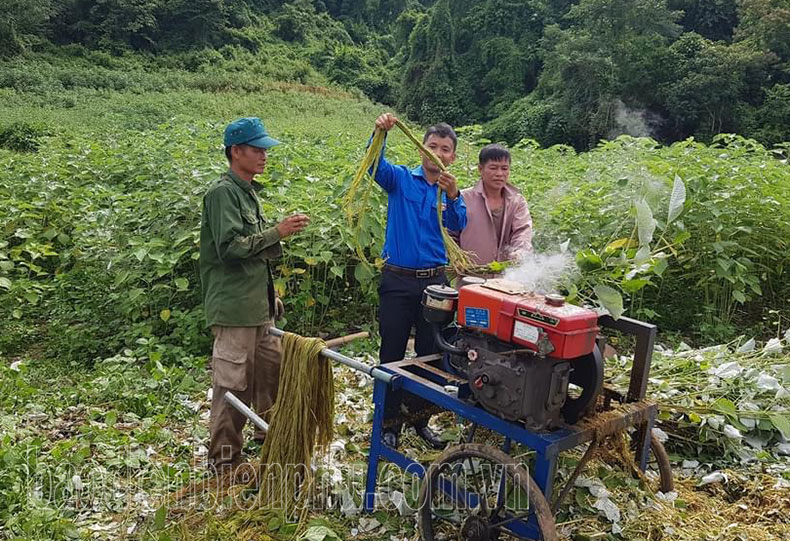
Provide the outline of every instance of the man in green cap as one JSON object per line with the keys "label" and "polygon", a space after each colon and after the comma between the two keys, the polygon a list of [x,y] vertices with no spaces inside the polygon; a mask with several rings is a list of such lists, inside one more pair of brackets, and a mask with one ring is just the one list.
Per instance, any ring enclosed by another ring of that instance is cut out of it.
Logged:
{"label": "man in green cap", "polygon": [[[307,215],[299,214],[289,216],[277,225],[268,226],[262,214],[257,194],[262,187],[253,178],[264,171],[268,149],[280,143],[269,135],[259,118],[241,118],[227,126],[224,136],[225,153],[230,167],[208,190],[203,199],[200,246],[200,271],[207,324],[215,336],[212,355],[213,385],[210,425],[209,465],[230,472],[241,463],[242,431],[246,418],[223,399],[225,393],[231,391],[260,414],[265,414],[272,406],[276,398],[281,357],[280,339],[267,334],[274,318],[282,315],[282,302],[275,297],[269,260],[282,255],[280,240],[304,229],[310,223]],[[255,438],[262,441],[266,434],[257,431]]]}

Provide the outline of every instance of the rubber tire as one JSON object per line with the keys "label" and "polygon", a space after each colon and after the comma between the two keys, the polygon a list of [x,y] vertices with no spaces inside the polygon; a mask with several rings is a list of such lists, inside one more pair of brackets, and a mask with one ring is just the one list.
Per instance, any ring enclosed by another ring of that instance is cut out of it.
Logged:
{"label": "rubber tire", "polygon": [[505,465],[512,478],[522,479],[521,488],[528,494],[530,506],[534,506],[537,522],[544,541],[559,541],[555,521],[549,505],[540,489],[525,469],[515,463],[513,458],[496,448],[482,444],[468,443],[451,447],[444,451],[428,469],[420,490],[419,501],[419,527],[422,541],[434,541],[431,511],[428,504],[432,492],[430,489],[439,473],[442,464],[456,462],[465,458],[481,458]]}
{"label": "rubber tire", "polygon": [[582,393],[576,398],[568,397],[561,409],[562,416],[568,424],[574,424],[594,408],[603,386],[604,378],[604,361],[597,344],[591,354],[572,360],[571,365],[572,370],[568,382],[572,384],[582,386]]}
{"label": "rubber tire", "polygon": [[[660,491],[663,493],[672,492],[674,489],[674,481],[669,457],[663,445],[655,436],[651,434],[650,441],[650,452],[655,460],[659,475],[658,486],[652,486],[651,489]],[[638,443],[636,440],[632,440],[630,447],[631,452],[634,453],[634,464],[638,467],[636,450]],[[648,455],[648,464],[652,456]],[[639,476],[634,471],[634,478]]]}
{"label": "rubber tire", "polygon": [[670,461],[664,446],[655,436],[651,434],[650,449],[656,460],[659,472],[659,487],[662,494],[674,491],[674,481]]}

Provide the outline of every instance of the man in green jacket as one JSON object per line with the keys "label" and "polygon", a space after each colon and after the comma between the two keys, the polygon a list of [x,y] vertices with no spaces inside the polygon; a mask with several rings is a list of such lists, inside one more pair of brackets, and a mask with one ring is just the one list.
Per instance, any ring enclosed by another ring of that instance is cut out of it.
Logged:
{"label": "man in green jacket", "polygon": [[[225,392],[231,391],[260,414],[265,414],[272,406],[276,398],[281,357],[280,339],[267,334],[274,318],[282,314],[282,302],[275,298],[269,260],[282,255],[280,240],[304,229],[309,224],[309,217],[301,214],[292,215],[275,226],[267,227],[256,193],[263,187],[254,181],[254,176],[263,172],[267,159],[267,150],[280,143],[269,136],[261,120],[257,118],[241,118],[227,126],[224,136],[225,153],[230,167],[208,190],[203,199],[200,246],[200,271],[207,324],[215,336],[212,355],[213,385],[210,426],[209,464],[215,468],[231,470],[241,462],[242,431],[246,418],[223,399]],[[254,436],[261,441],[266,435],[259,432]]]}

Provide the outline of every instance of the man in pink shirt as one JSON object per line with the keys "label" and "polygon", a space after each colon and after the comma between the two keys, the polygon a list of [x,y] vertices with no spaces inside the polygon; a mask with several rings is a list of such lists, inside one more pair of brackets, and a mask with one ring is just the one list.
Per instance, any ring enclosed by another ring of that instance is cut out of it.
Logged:
{"label": "man in pink shirt", "polygon": [[527,252],[532,252],[532,221],[527,203],[520,191],[509,183],[511,157],[509,151],[499,144],[489,144],[480,151],[478,167],[480,179],[476,185],[461,192],[467,208],[467,225],[460,234],[459,241],[461,248],[474,254],[477,263],[485,265],[493,261],[505,261],[519,259]]}

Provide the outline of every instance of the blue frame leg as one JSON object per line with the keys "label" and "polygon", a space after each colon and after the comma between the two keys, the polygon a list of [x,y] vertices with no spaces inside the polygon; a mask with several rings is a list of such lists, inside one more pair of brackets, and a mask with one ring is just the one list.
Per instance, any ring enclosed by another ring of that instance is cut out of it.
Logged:
{"label": "blue frame leg", "polygon": [[382,437],[384,417],[384,411],[387,388],[387,384],[379,380],[375,380],[374,385],[373,399],[374,403],[374,414],[370,448],[369,452],[366,482],[366,488],[363,500],[363,509],[367,512],[372,512],[375,506],[375,501],[377,478],[377,470],[382,449]]}
{"label": "blue frame leg", "polygon": [[549,449],[544,452],[537,451],[536,454],[534,471],[531,474],[534,480],[544,495],[550,505],[553,495],[553,487],[557,465],[557,458],[558,452]]}
{"label": "blue frame leg", "polygon": [[638,430],[644,430],[641,433],[643,439],[641,443],[642,449],[640,460],[639,466],[642,472],[646,471],[648,459],[650,452],[652,430],[654,422],[654,418],[651,416],[648,420],[642,427],[638,427]]}

